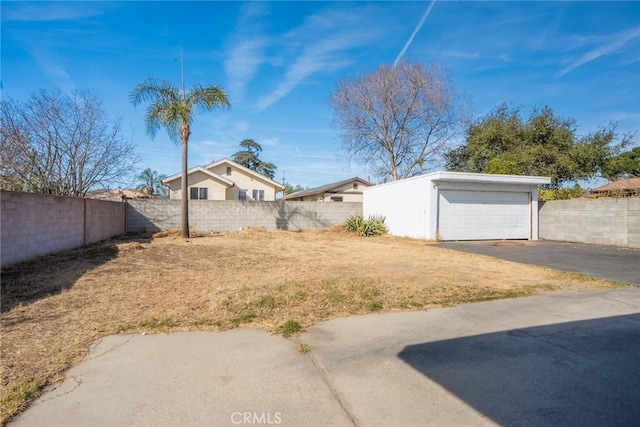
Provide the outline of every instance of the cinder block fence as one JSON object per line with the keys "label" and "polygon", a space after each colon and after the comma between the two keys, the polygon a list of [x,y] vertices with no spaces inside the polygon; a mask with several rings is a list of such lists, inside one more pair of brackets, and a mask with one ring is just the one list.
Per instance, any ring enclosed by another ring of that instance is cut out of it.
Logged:
{"label": "cinder block fence", "polygon": [[42,194],[0,191],[0,263],[2,267],[17,262],[31,259],[35,257],[100,241],[125,232],[125,203]]}
{"label": "cinder block fence", "polygon": [[640,248],[640,198],[633,197],[629,198],[609,199],[581,199],[552,201],[540,203],[539,214],[539,234],[541,239],[609,245],[634,248]]}
{"label": "cinder block fence", "polygon": [[[0,191],[0,213],[1,223],[0,246],[0,266],[4,267],[8,265],[58,251],[75,248],[129,232],[133,233],[152,232],[181,227],[181,209],[179,200],[138,199],[130,200],[126,203],[41,194]],[[295,230],[318,229],[344,222],[349,216],[362,214],[362,203],[276,202],[212,201],[190,201],[190,227],[199,231],[210,232],[232,231],[248,227],[263,227],[267,229]]]}
{"label": "cinder block fence", "polygon": [[[362,203],[346,203],[292,202],[277,201],[273,202],[193,200],[189,204],[189,227],[204,232],[226,232],[248,227],[262,227],[268,229],[294,230],[318,229],[344,222],[349,216],[362,214]],[[180,227],[181,219],[180,200],[135,199],[127,201],[127,232],[151,232]]]}

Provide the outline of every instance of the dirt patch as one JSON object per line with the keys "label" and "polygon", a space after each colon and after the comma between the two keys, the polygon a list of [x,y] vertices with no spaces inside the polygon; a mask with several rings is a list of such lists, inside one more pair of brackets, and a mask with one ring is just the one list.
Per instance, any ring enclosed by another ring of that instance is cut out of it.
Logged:
{"label": "dirt patch", "polygon": [[529,295],[558,290],[581,290],[614,286],[611,282],[439,248],[423,241],[385,236],[377,238],[359,238],[334,229],[317,232],[291,232],[248,229],[238,233],[212,235],[184,240],[174,233],[164,233],[151,238],[138,237],[111,241],[17,265],[2,272],[2,331],[1,398],[3,423],[37,394],[42,387],[60,379],[65,369],[81,361],[91,343],[103,336],[120,333],[162,332],[192,330],[220,330],[249,325],[280,333],[294,324],[301,330],[316,322],[338,316],[379,311],[411,310],[476,301]]}

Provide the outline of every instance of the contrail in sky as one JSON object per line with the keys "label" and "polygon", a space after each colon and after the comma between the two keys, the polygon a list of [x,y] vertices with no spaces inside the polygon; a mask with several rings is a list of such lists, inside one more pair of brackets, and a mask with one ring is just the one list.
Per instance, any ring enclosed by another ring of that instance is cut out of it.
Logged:
{"label": "contrail in sky", "polygon": [[398,55],[393,64],[393,68],[401,61],[406,51],[416,35],[422,27],[425,21],[433,7],[436,1],[437,0],[432,0],[431,2],[422,16],[419,22],[415,28],[413,32],[401,51]]}

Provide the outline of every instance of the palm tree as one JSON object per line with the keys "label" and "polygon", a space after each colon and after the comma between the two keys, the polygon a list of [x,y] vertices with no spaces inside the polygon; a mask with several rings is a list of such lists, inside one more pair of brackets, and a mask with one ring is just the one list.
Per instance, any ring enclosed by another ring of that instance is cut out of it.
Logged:
{"label": "palm tree", "polygon": [[131,102],[135,105],[148,101],[152,103],[146,111],[145,122],[147,133],[153,138],[160,128],[164,127],[172,141],[177,144],[181,142],[182,156],[181,191],[182,195],[182,238],[189,238],[188,207],[188,195],[187,169],[188,142],[191,132],[190,127],[192,120],[193,107],[196,107],[203,111],[210,111],[216,107],[228,107],[229,105],[226,93],[221,87],[213,85],[209,86],[195,85],[187,93],[184,88],[180,89],[167,81],[150,78],[136,86],[130,95]]}
{"label": "palm tree", "polygon": [[156,171],[154,171],[150,168],[146,168],[136,177],[138,185],[136,188],[138,191],[142,191],[152,196],[155,195],[161,195],[165,193],[164,187],[161,182],[167,176],[163,175],[159,175]]}

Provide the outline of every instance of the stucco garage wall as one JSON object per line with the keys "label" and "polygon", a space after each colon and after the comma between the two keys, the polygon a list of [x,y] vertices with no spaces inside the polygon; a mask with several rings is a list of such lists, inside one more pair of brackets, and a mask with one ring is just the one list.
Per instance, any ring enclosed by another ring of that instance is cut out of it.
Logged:
{"label": "stucco garage wall", "polygon": [[[268,229],[294,230],[317,229],[342,223],[351,215],[362,215],[362,203],[352,203],[285,202],[281,201],[272,202],[192,200],[189,204],[189,224],[192,229],[205,232],[216,232],[235,231],[242,227],[262,227]],[[181,215],[180,200],[127,200],[127,232],[153,232],[180,227]]]}
{"label": "stucco garage wall", "polygon": [[[434,200],[433,207],[431,195],[432,184],[428,177],[422,176],[403,180],[400,186],[399,181],[378,185],[363,189],[363,214],[365,218],[374,215],[383,215],[391,235],[417,238],[432,239],[436,236],[429,230],[435,230],[435,218],[437,206]],[[433,216],[433,224],[430,223]]]}
{"label": "stucco garage wall", "polygon": [[540,202],[539,219],[540,237],[543,239],[619,246],[626,247],[640,248],[640,198],[622,198],[618,199],[587,199]]}

